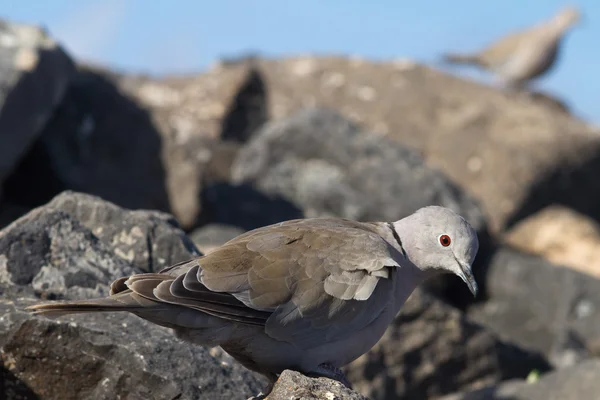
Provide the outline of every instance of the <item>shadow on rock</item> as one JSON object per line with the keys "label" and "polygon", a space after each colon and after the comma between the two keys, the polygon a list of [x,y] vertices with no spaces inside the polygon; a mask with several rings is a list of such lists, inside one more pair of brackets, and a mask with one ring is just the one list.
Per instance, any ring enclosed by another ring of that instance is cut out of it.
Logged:
{"label": "shadow on rock", "polygon": [[600,180],[598,180],[598,172],[600,168],[600,152],[593,149],[592,154],[588,157],[583,157],[578,165],[568,164],[559,164],[549,171],[531,186],[527,195],[515,213],[507,220],[506,229],[513,227],[516,223],[552,204],[560,204],[600,221],[600,209],[598,205],[600,198]]}
{"label": "shadow on rock", "polygon": [[123,94],[104,72],[81,67],[68,90],[62,102],[31,149],[4,185],[4,194],[7,201],[14,204],[35,207],[44,204],[63,190],[69,189],[96,195],[124,207],[135,209],[152,209],[170,211],[169,201],[165,185],[165,171],[161,161],[162,140],[148,113]]}
{"label": "shadow on rock", "polygon": [[374,399],[425,399],[485,386],[509,379],[523,379],[534,369],[543,372],[550,370],[549,362],[539,353],[522,349],[503,340],[467,317],[459,311],[421,290],[416,290],[403,307],[396,319],[372,350],[349,365],[346,369],[348,377],[358,391]]}
{"label": "shadow on rock", "polygon": [[247,77],[238,90],[238,92],[234,97],[222,122],[221,132],[220,136],[222,140],[243,143],[247,142],[253,133],[265,123],[268,119],[268,94],[264,78],[262,74],[256,67],[252,67],[249,71]]}
{"label": "shadow on rock", "polygon": [[3,399],[8,400],[37,400],[41,399],[27,384],[22,381],[8,369],[4,366],[0,366],[0,393]]}
{"label": "shadow on rock", "polygon": [[564,101],[553,95],[549,93],[545,93],[540,91],[530,91],[528,94],[531,98],[537,102],[544,104],[558,111],[562,112],[566,114],[570,114],[571,110],[568,104]]}
{"label": "shadow on rock", "polygon": [[203,207],[199,225],[204,225],[210,223],[217,223],[240,227],[245,230],[249,230],[287,220],[300,218],[304,218],[303,211],[293,203],[278,195],[270,195],[260,192],[251,185],[247,184],[234,185],[227,183],[215,183],[206,186],[201,194]]}

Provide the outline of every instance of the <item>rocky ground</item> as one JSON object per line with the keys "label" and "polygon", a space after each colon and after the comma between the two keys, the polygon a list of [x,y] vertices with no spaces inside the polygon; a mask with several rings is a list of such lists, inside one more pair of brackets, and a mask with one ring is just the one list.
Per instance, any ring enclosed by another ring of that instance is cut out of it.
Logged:
{"label": "rocky ground", "polygon": [[597,255],[600,242],[600,179],[600,130],[570,115],[567,107],[524,93],[504,93],[404,60],[377,63],[354,58],[308,56],[274,60],[250,59],[228,60],[196,75],[156,78],[123,74],[74,61],[43,30],[7,22],[0,23],[0,68],[0,356],[0,399],[245,399],[258,395],[264,385],[262,378],[244,369],[218,348],[197,348],[174,339],[169,331],[130,315],[75,315],[54,321],[29,315],[21,310],[40,299],[87,298],[106,294],[111,280],[129,273],[153,271],[208,250],[249,229],[292,218],[334,215],[359,220],[396,220],[427,204],[440,204],[460,212],[478,230],[481,246],[474,270],[484,293],[475,301],[460,281],[444,276],[417,290],[377,346],[346,368],[354,391],[325,378],[313,379],[289,370],[283,374],[268,399],[435,399],[458,400],[495,399],[595,399],[600,388],[600,266]]}

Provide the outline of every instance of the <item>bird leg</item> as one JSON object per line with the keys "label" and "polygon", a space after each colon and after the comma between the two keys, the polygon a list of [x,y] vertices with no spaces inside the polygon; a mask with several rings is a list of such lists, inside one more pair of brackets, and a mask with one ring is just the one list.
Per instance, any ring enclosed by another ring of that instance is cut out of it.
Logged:
{"label": "bird leg", "polygon": [[325,363],[319,365],[316,369],[312,370],[307,376],[314,377],[324,377],[335,380],[341,383],[350,389],[352,389],[352,385],[348,380],[342,370],[330,364]]}

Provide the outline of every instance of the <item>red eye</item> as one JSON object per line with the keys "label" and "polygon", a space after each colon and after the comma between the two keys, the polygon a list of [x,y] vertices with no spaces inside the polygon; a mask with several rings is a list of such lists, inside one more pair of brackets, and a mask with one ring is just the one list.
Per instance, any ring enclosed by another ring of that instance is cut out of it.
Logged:
{"label": "red eye", "polygon": [[447,235],[441,235],[439,239],[441,245],[445,247],[448,247],[451,243],[451,238]]}

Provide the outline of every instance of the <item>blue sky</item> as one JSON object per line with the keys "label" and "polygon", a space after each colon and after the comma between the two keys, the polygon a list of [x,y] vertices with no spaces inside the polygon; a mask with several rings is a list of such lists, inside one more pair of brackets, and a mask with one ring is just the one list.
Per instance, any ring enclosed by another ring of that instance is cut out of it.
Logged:
{"label": "blue sky", "polygon": [[[537,88],[558,96],[570,104],[578,116],[596,123],[600,122],[600,106],[598,100],[600,89],[600,0],[581,0],[576,3],[552,0],[512,0],[494,1],[458,0],[424,0],[420,1],[392,0],[225,0],[55,0],[43,2],[39,0],[0,1],[0,17],[22,22],[44,24],[75,58],[87,59],[124,70],[156,74],[201,71],[221,56],[231,56],[247,51],[256,51],[271,56],[312,53],[357,55],[376,60],[407,58],[435,65],[441,52],[458,49],[476,49],[507,32],[545,19],[567,4],[578,5],[585,13],[584,22],[568,34],[558,67],[537,83]],[[451,69],[453,73],[486,81],[488,76],[468,69]]]}

